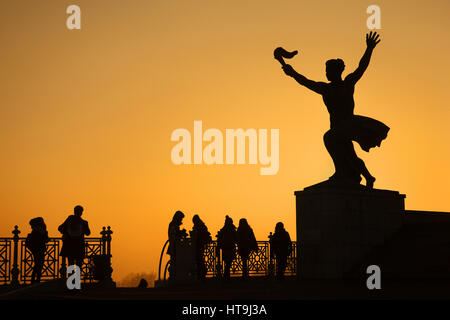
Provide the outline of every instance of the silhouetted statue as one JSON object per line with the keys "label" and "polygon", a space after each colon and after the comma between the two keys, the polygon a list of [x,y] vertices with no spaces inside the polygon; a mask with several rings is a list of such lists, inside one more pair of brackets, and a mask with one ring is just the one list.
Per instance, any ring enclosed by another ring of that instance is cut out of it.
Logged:
{"label": "silhouetted statue", "polygon": [[227,214],[225,221],[224,227],[218,232],[217,239],[217,248],[222,250],[222,259],[225,265],[224,268],[224,278],[229,280],[230,276],[230,272],[232,261],[234,260],[236,253],[236,249],[237,235],[236,228],[233,223],[233,221]]}
{"label": "silhouetted statue", "polygon": [[277,276],[280,280],[284,277],[284,273],[287,266],[287,259],[292,251],[292,244],[291,239],[289,233],[285,230],[282,222],[278,222],[275,227],[275,231],[270,240],[271,250],[271,258],[275,257],[276,261]]}
{"label": "silhouetted statue", "polygon": [[243,277],[248,277],[248,260],[250,255],[252,251],[258,251],[258,245],[254,233],[252,229],[245,218],[241,218],[239,224],[237,231],[237,238],[238,252],[241,257],[242,265]]}
{"label": "silhouetted statue", "polygon": [[288,58],[292,57],[293,53],[279,51],[275,59],[283,61],[283,70],[287,75],[292,77],[300,84],[321,95],[330,115],[330,130],[324,134],[324,143],[334,162],[335,172],[329,181],[333,183],[359,185],[362,174],[365,178],[367,187],[372,188],[375,180],[366,167],[363,161],[357,157],[352,141],[358,142],[362,149],[368,153],[371,147],[379,146],[386,137],[390,128],[378,121],[367,117],[354,115],[354,101],[353,97],[355,85],[368,67],[373,50],[380,41],[377,32],[370,32],[366,37],[367,48],[356,70],[348,75],[342,81],[342,73],[345,67],[344,62],[340,59],[334,59],[326,61],[326,75],[330,83],[312,81],[297,72],[289,65],[284,63],[283,57]]}
{"label": "silhouetted statue", "polygon": [[169,273],[169,279],[175,279],[176,275],[175,276],[176,266],[176,248],[178,243],[183,239],[187,238],[187,233],[185,229],[180,230],[180,226],[182,225],[182,221],[184,217],[184,213],[180,211],[176,211],[169,225],[168,230],[169,245],[167,250],[167,254],[169,254],[171,263],[168,269]]}
{"label": "silhouetted statue", "polygon": [[38,218],[31,219],[29,223],[31,227],[32,232],[28,234],[25,243],[26,247],[32,252],[34,264],[31,279],[32,284],[36,282],[39,283],[41,278],[42,270],[45,259],[46,244],[49,240],[48,234],[45,223],[42,217],[36,217]]}
{"label": "silhouetted statue", "polygon": [[193,228],[191,232],[190,230],[190,235],[194,252],[196,267],[197,275],[198,279],[204,279],[207,272],[204,259],[204,254],[205,246],[212,241],[211,235],[203,221],[199,217],[196,213],[192,219],[193,223]]}
{"label": "silhouetted statue", "polygon": [[90,230],[87,221],[82,219],[81,217],[84,210],[82,206],[78,205],[74,207],[74,214],[69,216],[58,228],[63,237],[63,244],[60,255],[68,258],[68,264],[73,265],[75,264],[81,268],[85,257],[85,242],[84,237],[90,235]]}

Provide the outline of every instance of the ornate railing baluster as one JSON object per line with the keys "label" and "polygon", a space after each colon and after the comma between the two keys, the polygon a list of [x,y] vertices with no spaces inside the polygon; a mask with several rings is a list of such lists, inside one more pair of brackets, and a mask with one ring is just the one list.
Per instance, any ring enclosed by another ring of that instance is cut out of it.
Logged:
{"label": "ornate railing baluster", "polygon": [[61,263],[60,274],[60,278],[65,279],[66,277],[67,270],[66,257],[61,256]]}
{"label": "ornate railing baluster", "polygon": [[110,227],[109,225],[107,228],[106,234],[107,232],[107,257],[108,255],[106,270],[106,283],[108,286],[112,286],[115,287],[115,284],[112,279],[112,271],[113,271],[111,263],[111,239],[112,239],[111,235],[113,232]]}
{"label": "ornate railing baluster", "polygon": [[101,249],[101,254],[106,254],[106,250],[107,234],[106,227],[104,226],[103,225],[102,230],[100,233],[102,235],[101,242],[102,240]]}
{"label": "ornate railing baluster", "polygon": [[10,270],[11,270],[10,266],[11,260],[11,239],[9,238],[0,238],[0,285],[9,283],[11,278]]}
{"label": "ornate railing baluster", "polygon": [[111,238],[112,240],[111,234],[114,232],[112,231],[110,226],[107,227],[106,236],[107,246],[107,250],[106,254],[110,256],[111,256]]}
{"label": "ornate railing baluster", "polygon": [[20,230],[19,230],[17,224],[12,232],[14,236],[13,239],[14,246],[13,249],[13,265],[11,271],[11,286],[19,286],[19,282],[18,277],[19,277],[18,258],[18,246]]}
{"label": "ornate railing baluster", "polygon": [[[274,276],[275,265],[273,261],[273,256],[274,256],[272,248],[272,246],[270,245],[269,253],[269,261],[268,270],[267,274],[271,277]],[[268,237],[269,239],[269,245],[271,243],[273,235],[271,231]]]}

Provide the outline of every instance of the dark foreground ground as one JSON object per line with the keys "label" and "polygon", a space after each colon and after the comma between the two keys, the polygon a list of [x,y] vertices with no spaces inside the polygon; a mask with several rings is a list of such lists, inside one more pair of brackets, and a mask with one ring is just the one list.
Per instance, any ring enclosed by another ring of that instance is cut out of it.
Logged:
{"label": "dark foreground ground", "polygon": [[63,287],[63,283],[54,281],[15,289],[4,287],[0,288],[0,300],[20,300],[24,299],[41,300],[63,300],[67,299],[98,300],[234,300],[356,300],[370,300],[374,299],[393,300],[428,299],[450,300],[450,280],[388,280],[382,281],[380,290],[368,290],[364,279],[347,281],[322,281],[287,279],[281,281],[259,278],[245,280],[239,279],[233,279],[227,282],[211,279],[204,282],[179,285],[171,287],[139,289],[135,288],[105,288],[89,285],[84,285],[81,290],[68,290]]}

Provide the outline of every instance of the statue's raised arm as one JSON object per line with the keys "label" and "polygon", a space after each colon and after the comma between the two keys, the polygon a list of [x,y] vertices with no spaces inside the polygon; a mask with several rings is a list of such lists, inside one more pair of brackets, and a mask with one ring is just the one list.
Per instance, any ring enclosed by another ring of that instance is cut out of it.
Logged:
{"label": "statue's raised arm", "polygon": [[358,68],[352,73],[347,76],[345,80],[354,84],[361,78],[368,66],[369,65],[372,53],[377,44],[382,40],[380,39],[379,38],[379,34],[376,33],[371,31],[369,34],[366,34],[366,41],[367,47],[365,52],[363,56],[360,61]]}
{"label": "statue's raised arm", "polygon": [[323,94],[324,88],[326,84],[322,82],[316,82],[307,78],[295,71],[291,65],[285,63],[284,58],[292,59],[298,52],[297,50],[290,52],[281,47],[279,47],[274,50],[274,58],[280,62],[282,66],[282,68],[286,75],[294,78],[298,83],[319,94]]}
{"label": "statue's raised arm", "polygon": [[293,77],[298,83],[315,92],[320,94],[324,94],[323,93],[325,89],[326,83],[322,82],[317,82],[309,79],[302,75],[296,71],[294,69],[291,65],[287,64],[282,67],[282,68],[286,75]]}

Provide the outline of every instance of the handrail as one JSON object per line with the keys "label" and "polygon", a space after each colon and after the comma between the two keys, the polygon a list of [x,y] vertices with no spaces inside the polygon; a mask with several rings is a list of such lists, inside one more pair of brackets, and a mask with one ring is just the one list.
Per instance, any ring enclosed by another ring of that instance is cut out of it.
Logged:
{"label": "handrail", "polygon": [[[248,259],[249,267],[248,272],[254,275],[259,275],[264,274],[270,276],[272,276],[276,268],[274,261],[270,251],[272,250],[270,241],[257,241],[260,250],[252,253],[249,260]],[[217,241],[213,241],[205,247],[204,259],[207,266],[207,276],[219,277],[220,275],[217,269],[223,270],[222,261],[216,250],[211,250],[217,247]],[[286,274],[297,274],[297,251],[298,249],[296,241],[292,241],[293,250],[292,251],[288,258],[288,266],[286,270]],[[232,266],[233,273],[242,271],[241,260],[240,256],[236,253],[236,257],[233,261]],[[159,262],[158,277],[158,281],[161,281],[162,265],[162,259],[169,240],[166,240],[162,249]],[[166,280],[166,276],[171,260],[169,260],[164,267],[164,271],[163,280]]]}
{"label": "handrail", "polygon": [[[19,237],[20,231],[16,225],[12,232],[14,237],[0,237],[0,284],[6,284],[10,283],[11,286],[19,286],[20,282],[25,283],[30,280],[31,275],[30,270],[34,257],[26,246],[26,241],[27,237]],[[45,265],[43,271],[42,278],[64,278],[66,274],[65,264],[65,257],[60,256],[60,248],[64,241],[63,237],[48,237],[49,241],[47,245]],[[100,254],[111,257],[111,234],[113,233],[109,225],[108,228],[104,227],[100,237],[85,237],[86,253],[87,258]],[[106,271],[106,279],[108,282],[111,278],[111,267]],[[93,261],[83,262],[83,267],[85,267]],[[88,270],[82,272],[92,272]],[[93,278],[89,278],[91,282]]]}
{"label": "handrail", "polygon": [[166,280],[166,276],[168,268],[171,263],[171,260],[169,260],[166,264],[164,271],[164,280]]}
{"label": "handrail", "polygon": [[159,262],[158,279],[159,280],[161,280],[161,265],[164,252],[166,247],[169,242],[169,240],[167,240],[164,245],[162,249]]}

